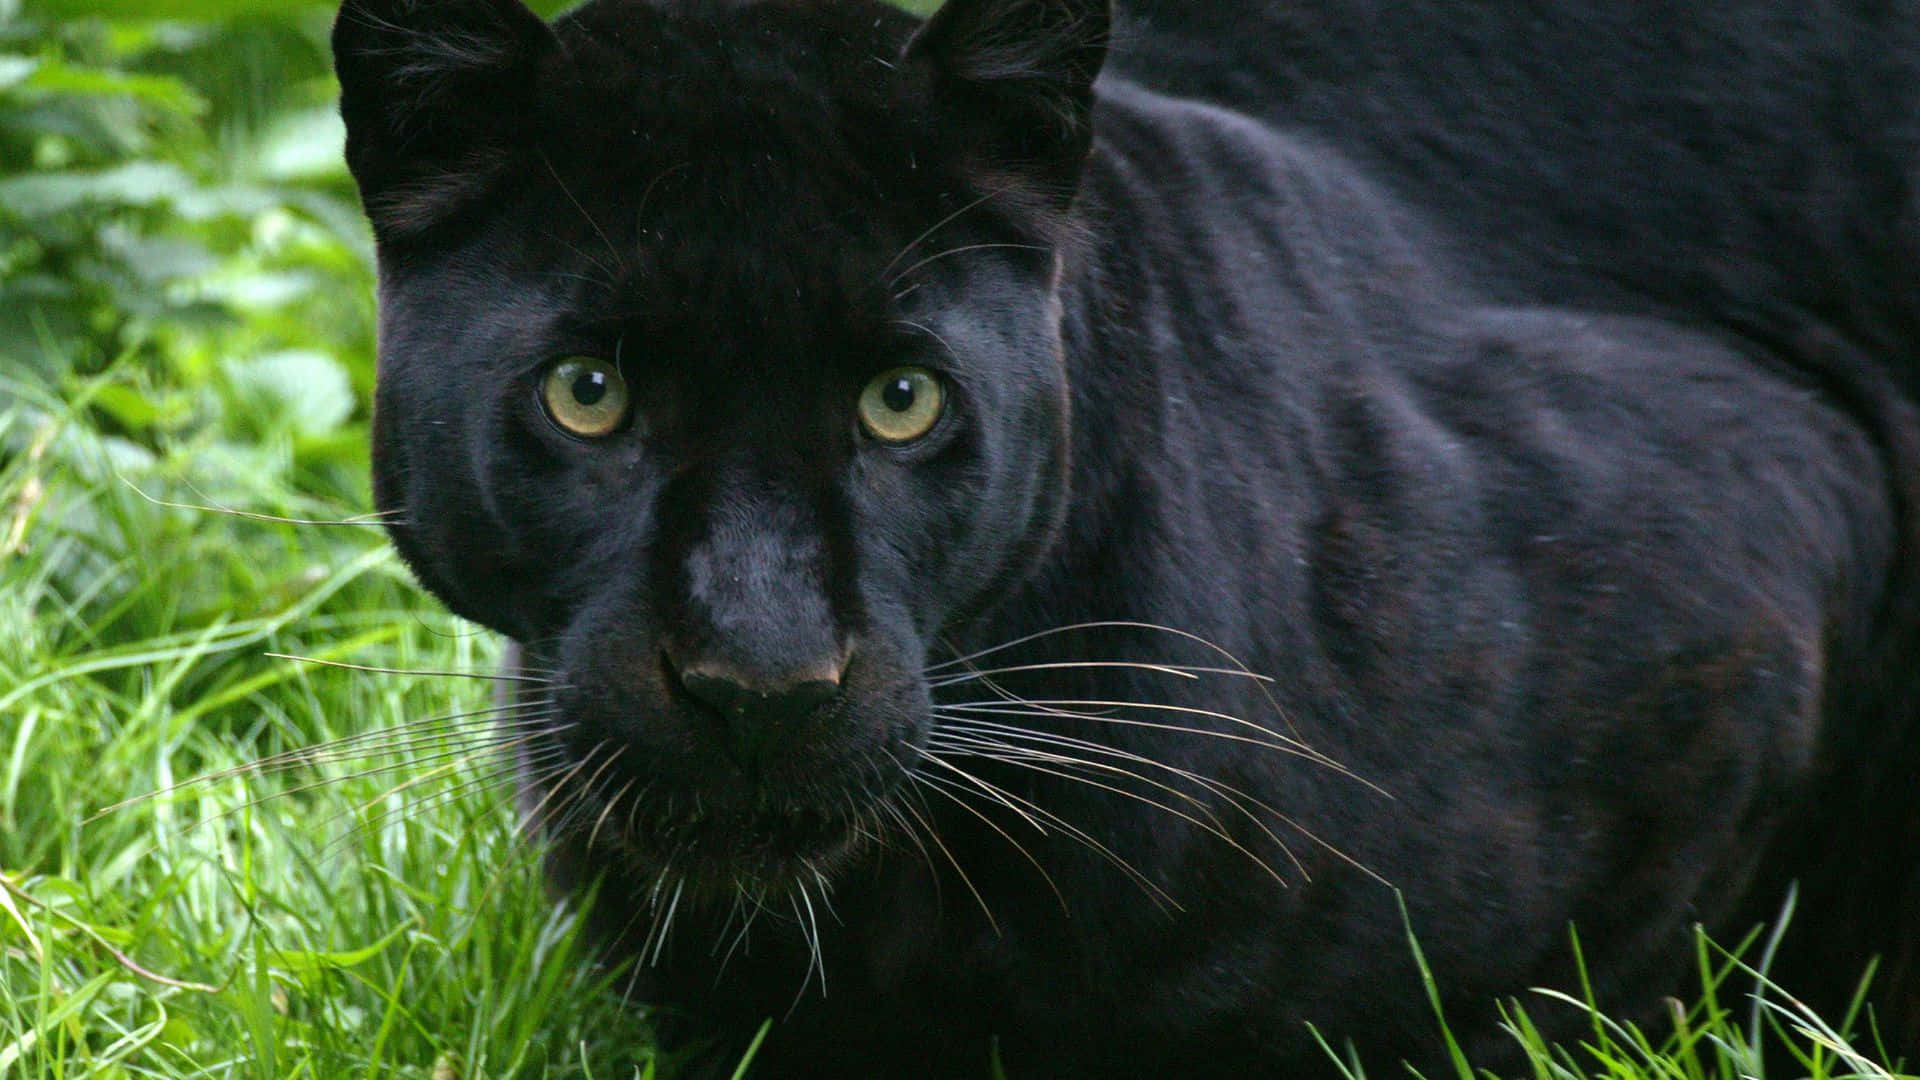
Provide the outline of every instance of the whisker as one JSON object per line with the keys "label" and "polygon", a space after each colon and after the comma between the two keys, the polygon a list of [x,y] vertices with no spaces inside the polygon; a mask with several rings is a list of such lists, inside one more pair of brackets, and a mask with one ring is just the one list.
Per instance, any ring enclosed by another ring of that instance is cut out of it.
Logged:
{"label": "whisker", "polygon": [[576,827],[576,819],[586,807],[600,778],[627,750],[629,744],[622,744],[616,748],[586,780],[576,785],[567,803],[566,814],[560,824],[554,827],[555,832],[572,832]]}
{"label": "whisker", "polygon": [[525,722],[530,726],[518,730],[498,732],[454,746],[449,746],[423,754],[410,755],[403,761],[356,771],[340,777],[323,779],[312,784],[290,789],[287,793],[399,771],[433,765],[453,758],[476,758],[486,753],[506,750],[521,746],[553,733],[560,729],[549,725],[547,720],[531,718]]}
{"label": "whisker", "polygon": [[488,681],[527,683],[539,685],[553,685],[555,680],[534,675],[419,669],[400,669],[357,664],[292,654],[268,652],[261,655],[271,658],[347,670],[387,675],[476,679]]}
{"label": "whisker", "polygon": [[500,783],[513,781],[528,771],[555,770],[564,766],[564,751],[557,747],[548,747],[500,764],[486,771],[451,785],[429,797],[422,805],[437,805],[437,801],[451,801],[472,792],[486,789]]}
{"label": "whisker", "polygon": [[[802,930],[810,952],[809,966],[795,999],[789,1008],[789,1014],[796,1008],[804,995],[809,978],[814,972],[818,972],[822,998],[826,997],[828,992],[824,959],[824,950],[819,921],[810,894],[804,882],[795,881],[794,890],[805,913]],[[799,915],[798,907],[795,915]]]}
{"label": "whisker", "polygon": [[[943,736],[966,735],[980,740],[993,749],[1003,752],[1043,754],[1047,759],[1062,763],[1109,769],[1113,766],[1050,752],[1014,747],[1003,741],[1009,739],[1109,757],[1160,770],[1187,781],[1222,799],[1245,816],[1280,848],[1304,878],[1311,880],[1307,870],[1285,842],[1248,808],[1248,803],[1288,825],[1298,828],[1293,819],[1266,803],[1225,782],[1141,754],[1054,732],[1041,732],[1010,725],[970,719],[962,719],[943,726],[937,734]],[[1140,780],[1160,787],[1200,808],[1205,806],[1189,794],[1126,770],[1117,770]],[[1207,809],[1209,819],[1220,825],[1219,819]]]}
{"label": "whisker", "polygon": [[[400,807],[371,812],[372,803],[332,814],[318,824],[317,830],[328,830],[344,818],[353,817],[360,821],[361,830],[348,832],[328,843],[318,854],[323,859],[335,856],[359,834],[377,832],[396,819],[409,815],[429,812],[474,793],[512,782],[519,769],[518,764],[504,764],[448,785]],[[474,906],[476,910],[484,909],[488,892],[507,870],[511,858],[502,858],[500,866]],[[457,762],[440,772],[442,776],[450,775],[465,763]],[[508,856],[515,854],[515,849],[509,848]]]}
{"label": "whisker", "polygon": [[[388,753],[388,746],[411,746],[411,742],[381,743],[381,739],[430,741],[435,738],[445,738],[460,720],[481,716],[490,718],[475,728],[544,722],[531,711],[545,706],[538,703],[523,705],[497,706],[370,731],[270,755],[239,765],[192,777],[120,801],[94,812],[82,821],[82,826],[128,807],[243,775],[279,771],[307,765],[319,765]],[[527,708],[530,712],[508,714],[505,710]]]}
{"label": "whisker", "polygon": [[[1257,724],[1214,711],[1159,703],[1093,700],[1089,699],[1014,699],[1008,703],[974,702],[941,703],[937,708],[950,713],[1023,716],[1059,719],[1072,719],[1212,738],[1255,745],[1321,763],[1319,756],[1297,746],[1291,740]],[[1097,708],[1134,708],[1181,713],[1225,720],[1261,732],[1266,738],[1204,728],[1117,716],[1106,713],[1073,711],[1069,708],[1076,705]]]}
{"label": "whisker", "polygon": [[523,827],[536,836],[546,833],[548,821],[542,817],[546,807],[556,798],[569,782],[587,767],[595,756],[608,745],[607,740],[602,740],[555,780],[548,784],[548,777],[538,781],[539,786],[547,788],[545,793],[537,803],[523,815]]}
{"label": "whisker", "polygon": [[[1166,703],[1099,699],[1046,699],[1010,698],[996,688],[1003,697],[1003,703],[983,702],[942,703],[939,708],[957,712],[1061,718],[1213,738],[1259,746],[1308,761],[1355,781],[1385,796],[1387,792],[1339,763],[1292,737],[1257,723],[1220,711]],[[1199,727],[1158,722],[1094,712],[1081,712],[1080,708],[1109,709],[1141,709],[1216,719],[1257,732],[1262,738]]]}
{"label": "whisker", "polygon": [[617,806],[619,802],[633,786],[637,781],[639,777],[632,777],[615,794],[605,801],[603,808],[586,840],[586,848],[591,851],[596,845],[598,836],[608,817]]}
{"label": "whisker", "polygon": [[[534,277],[555,280],[566,280],[577,281],[609,292],[617,287],[617,280],[606,277],[598,277],[587,274],[553,271],[548,271],[529,275]],[[596,267],[604,273],[607,269],[596,261],[587,256],[589,262],[595,262]]]}
{"label": "whisker", "polygon": [[[471,755],[443,764],[391,787],[373,798],[330,816],[320,823],[323,829],[346,817],[360,820],[369,832],[378,831],[398,815],[422,810],[434,804],[430,799],[404,808],[384,810],[376,814],[375,809],[394,797],[424,784],[451,777],[472,760]],[[322,861],[338,855],[358,834],[350,831],[325,845],[317,854]],[[511,772],[512,766],[504,766],[475,779],[490,785]],[[452,797],[440,792],[439,797]],[[475,783],[471,780],[459,786]]]}
{"label": "whisker", "polygon": [[686,883],[683,876],[676,884],[669,902],[659,921],[659,933],[653,944],[652,953],[647,966],[657,966],[663,953]]}
{"label": "whisker", "polygon": [[399,734],[390,741],[369,743],[361,746],[331,750],[302,758],[277,767],[271,771],[284,772],[295,766],[322,766],[374,758],[409,755],[429,747],[436,753],[443,749],[482,748],[502,736],[511,736],[543,730],[554,730],[553,719],[556,713],[544,707],[515,717],[503,718],[469,729],[455,729]]}
{"label": "whisker", "polygon": [[[1060,702],[1028,702],[1010,695],[988,679],[985,685],[1010,702],[1043,706],[1032,713],[1014,707],[998,708],[987,705],[956,706],[968,712],[1040,718],[1072,718],[1091,722],[1158,730],[1245,742],[1301,757],[1353,779],[1383,794],[1381,789],[1325,756],[1295,748],[1288,738],[1251,722],[1241,721],[1283,742],[1279,745],[1230,733],[1099,714],[1072,712],[1048,706],[1064,704]],[[1218,795],[1230,791],[1239,798],[1251,801],[1340,860],[1385,883],[1381,876],[1285,814],[1243,792],[1197,774],[1189,774],[1193,781],[1212,788]],[[1304,866],[1285,843],[1274,837],[1281,849],[1301,872],[1304,877],[1308,876]],[[1140,757],[1140,761],[1162,768],[1171,768],[1151,758]],[[1106,752],[1112,749],[1093,742],[1085,742],[1084,746]],[[1235,799],[1229,798],[1244,813],[1248,813]],[[1007,731],[1023,731],[1027,730],[1006,726]],[[988,722],[971,719],[972,723],[983,724]],[[1260,822],[1263,831],[1273,834]],[[965,718],[949,716],[949,720]],[[1143,707],[1154,707],[1143,703]]]}
{"label": "whisker", "polygon": [[[998,922],[980,891],[927,819],[909,803],[900,803],[900,808],[913,817],[925,831],[926,835],[942,853],[958,875],[979,906],[996,936],[1001,933]],[[923,783],[925,778],[915,771],[906,774],[910,780]]]}
{"label": "whisker", "polygon": [[716,986],[733,956],[747,941],[753,925],[764,907],[757,897],[749,896],[744,889],[736,887],[735,903],[740,906],[743,913],[742,925],[731,941],[716,970],[715,981]]}
{"label": "whisker", "polygon": [[692,166],[694,162],[687,160],[668,167],[654,177],[644,190],[631,217],[636,221],[642,221],[651,198],[661,183],[674,174]]}
{"label": "whisker", "polygon": [[[503,783],[516,791],[528,786],[540,786],[574,766],[565,748],[557,743],[548,744],[521,755],[477,780],[454,786],[448,793],[449,798],[456,797],[468,788]],[[502,883],[513,860],[532,853],[536,845],[546,843],[546,838],[529,829],[523,816],[515,813],[513,834],[509,839],[505,857],[498,860],[499,867],[481,893],[475,908],[483,907],[487,897]]]}
{"label": "whisker", "polygon": [[[1141,871],[1084,830],[1034,802],[982,778],[930,752],[922,759],[941,766],[983,792],[993,792],[1019,803],[1038,816],[1052,823],[1067,835],[1081,842],[1101,855],[1136,882],[1164,912],[1169,905],[1176,910],[1185,910],[1182,906]],[[909,777],[922,778],[924,774],[914,773]]]}
{"label": "whisker", "polygon": [[[353,813],[363,813],[398,794],[440,777],[450,775],[483,753],[519,745],[538,737],[539,732],[475,750],[454,752],[438,755],[439,761],[425,772],[391,787],[363,803]],[[407,763],[363,771],[357,777],[370,777],[404,769],[409,770],[418,768],[418,762]]]}
{"label": "whisker", "polygon": [[906,319],[894,319],[893,324],[903,326],[916,330],[937,342],[946,353],[957,362],[960,358],[945,338],[929,327],[919,322]]}
{"label": "whisker", "polygon": [[393,517],[399,510],[383,510],[341,519],[302,519],[207,504],[186,503],[163,499],[148,493],[124,476],[119,476],[121,483],[148,503],[165,508],[193,511],[271,523],[304,526],[381,526],[389,524],[405,524],[400,519]]}
{"label": "whisker", "polygon": [[1023,664],[987,669],[971,669],[961,674],[929,680],[929,686],[940,688],[1011,673],[1069,669],[1132,669],[1167,674],[1197,680],[1201,675],[1214,674],[1245,678],[1268,683],[1274,682],[1273,678],[1242,669],[1135,661],[1063,661]]}
{"label": "whisker", "polygon": [[736,879],[732,889],[726,914],[716,933],[714,942],[708,951],[709,959],[719,957],[722,946],[728,939],[728,933],[733,929],[735,920],[744,917],[745,902],[743,895],[743,888]]}
{"label": "whisker", "polygon": [[1015,249],[1044,252],[1049,249],[1036,245],[1005,242],[993,242],[968,245],[947,249],[919,260],[887,280],[888,289],[925,265],[952,255],[984,249]]}
{"label": "whisker", "polygon": [[[560,243],[570,251],[592,265],[601,277],[596,278],[586,275],[572,275],[575,277],[610,293],[618,288],[619,278],[615,270],[580,246],[564,238],[558,238]],[[547,275],[557,279],[559,275]]]}
{"label": "whisker", "polygon": [[1152,758],[1055,732],[1044,732],[969,718],[949,718],[942,731],[990,731],[993,736],[1064,745],[1088,752],[1118,757],[1173,773],[1218,795],[1255,823],[1282,851],[1308,881],[1311,875],[1289,846],[1248,809],[1247,804],[1264,812],[1338,859],[1384,885],[1392,886],[1384,877],[1287,814],[1268,803],[1232,785]]}
{"label": "whisker", "polygon": [[[514,665],[513,674],[520,675],[542,676],[547,677],[549,681],[559,682],[560,669],[556,668],[531,665],[523,662]],[[525,654],[523,650],[522,656],[524,661]]]}
{"label": "whisker", "polygon": [[647,956],[652,951],[657,936],[661,934],[663,911],[659,902],[667,880],[673,876],[673,856],[668,856],[654,876],[652,886],[645,891],[642,903],[633,904],[633,911],[610,940],[624,942],[643,915],[648,916],[647,931],[636,948],[632,949],[633,967],[625,993],[629,995],[642,967],[652,966]]}
{"label": "whisker", "polygon": [[634,972],[629,982],[628,991],[632,989],[632,978],[638,978],[639,969],[649,966],[648,957],[660,928],[662,910],[658,902],[665,882],[672,873],[672,861],[670,857],[655,875],[652,886],[646,889],[641,903],[636,903],[628,918],[611,939],[624,942],[643,915],[648,916],[647,929],[636,949],[632,950]]}
{"label": "whisker", "polygon": [[888,797],[876,803],[874,809],[876,824],[882,824],[882,817],[891,821],[899,832],[905,835],[920,855],[928,870],[937,892],[939,885],[938,867],[929,850],[913,825],[897,805],[893,796]]}
{"label": "whisker", "polygon": [[[545,152],[541,149],[539,156],[548,173],[569,201],[581,214],[605,245],[612,256],[615,264],[623,273],[626,269],[625,259],[619,248],[615,246],[608,235],[567,186]],[[604,265],[581,252],[582,257],[586,258],[611,280],[617,280],[618,276]]]}
{"label": "whisker", "polygon": [[402,754],[424,746],[453,743],[548,724],[556,713],[549,703],[528,703],[511,712],[490,712],[482,719],[470,724],[451,721],[444,723],[400,726],[275,754],[244,765],[198,777],[198,781],[215,780],[248,773],[284,772],[290,769]]}
{"label": "whisker", "polygon": [[845,926],[832,904],[832,887],[827,877],[811,860],[803,859],[803,863],[813,876],[818,889],[821,906],[836,925]]}
{"label": "whisker", "polygon": [[[1169,731],[1241,741],[1263,746],[1296,756],[1354,780],[1385,796],[1384,790],[1357,775],[1340,763],[1312,748],[1294,736],[1286,735],[1264,725],[1228,714],[1202,710],[1204,715],[1225,719],[1277,740],[1277,744],[1209,729],[1163,725],[1153,722],[1113,717],[1109,712],[1083,713],[1065,707],[1077,703],[1072,701],[1024,698],[1000,686],[986,671],[977,676],[985,687],[1009,705],[1037,710],[1027,715],[1047,716],[1105,722],[1121,726],[1156,727]],[[1144,702],[1085,702],[1105,709],[1124,708],[1134,705],[1147,709],[1178,709],[1183,707]],[[954,706],[960,708],[991,709],[991,702],[962,702]],[[1270,702],[1274,700],[1269,689],[1262,685],[1261,692]],[[1257,680],[1265,678],[1241,668],[1246,676]]]}
{"label": "whisker", "polygon": [[[1011,799],[1010,795],[995,785],[988,784],[973,793],[983,795],[1002,806],[1021,818],[1026,825],[1045,837],[1050,831],[1044,823]],[[930,753],[929,758],[944,768],[955,769],[953,763]]]}
{"label": "whisker", "polygon": [[891,275],[892,269],[916,247],[944,227],[960,217],[1001,194],[998,190],[988,192],[969,202],[941,219],[903,247],[880,272],[879,276],[890,284],[898,279],[898,275]]}
{"label": "whisker", "polygon": [[[199,818],[179,828],[182,833],[207,826],[264,806],[275,801],[325,788],[418,768],[422,759],[413,759],[408,761],[355,771],[342,776],[322,778],[253,798],[208,817]],[[436,761],[454,756],[473,757],[484,751],[508,747],[515,742],[533,739],[546,732],[535,731],[515,738],[502,738],[464,749],[447,751],[425,760]]]}
{"label": "whisker", "polygon": [[[1222,647],[1198,635],[1157,624],[1128,620],[1097,620],[1064,625],[1039,631],[927,666],[924,670],[929,673],[967,663],[976,659],[1060,634],[1097,629],[1139,629],[1166,633],[1193,641],[1230,658],[1231,654]],[[1236,665],[1242,670],[1248,670],[1236,660]]]}
{"label": "whisker", "polygon": [[[988,655],[1058,634],[1095,629],[1132,629],[1160,633],[1196,643],[1228,661],[1235,669],[1257,677],[1250,667],[1223,646],[1191,632],[1159,624],[1133,620],[1097,620],[1067,625],[1037,632],[927,667],[924,672],[928,674],[950,667],[965,664]],[[1308,745],[1273,693],[1268,681],[1261,684],[1261,691],[1269,706],[1305,752],[1342,774],[1358,781],[1387,797],[1391,795]]]}
{"label": "whisker", "polygon": [[[1010,754],[986,754],[972,749],[973,754],[1062,779],[1083,784],[1141,802],[1179,818],[1217,837],[1247,857],[1284,888],[1288,883],[1280,873],[1225,830],[1212,813],[1189,794],[1135,772],[1106,763],[1072,759],[1065,762],[1057,762],[1057,755],[1022,753],[1018,748],[1002,745]],[[1035,763],[1036,757],[1043,761],[1066,764],[1122,775],[1167,792],[1196,805],[1212,820],[1207,820],[1142,794],[1088,777],[1054,768],[1047,768]]]}
{"label": "whisker", "polygon": [[930,739],[929,744],[971,753],[980,748],[1008,754],[1031,755],[1058,762],[1113,770],[1169,792],[1208,813],[1210,820],[1220,824],[1207,807],[1191,794],[1145,776],[1107,764],[1047,751],[1015,746],[1003,740],[1012,738],[1045,746],[1053,746],[1111,757],[1163,770],[1196,783],[1211,783],[1195,773],[1142,755],[1069,736],[1029,731],[1012,726],[974,721],[966,721],[956,724],[943,725]]}
{"label": "whisker", "polygon": [[[1039,873],[1059,902],[1063,915],[1071,918],[1071,913],[1065,897],[1052,877],[1030,851],[997,823],[953,792],[945,790],[945,785],[953,782],[929,776],[924,778],[935,783],[926,789],[944,797],[979,820],[1009,843]],[[1035,823],[1035,829],[1041,828]]]}

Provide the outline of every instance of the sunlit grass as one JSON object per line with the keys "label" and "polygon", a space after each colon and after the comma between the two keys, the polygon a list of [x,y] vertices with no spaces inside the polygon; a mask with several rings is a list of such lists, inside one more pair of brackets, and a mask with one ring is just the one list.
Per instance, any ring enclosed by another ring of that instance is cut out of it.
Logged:
{"label": "sunlit grass", "polygon": [[[1499,1003],[1500,1023],[1525,1065],[1523,1072],[1507,1074],[1545,1080],[1749,1080],[1782,1075],[1811,1080],[1914,1080],[1914,1075],[1886,1065],[1895,1059],[1873,1036],[1872,1017],[1864,1002],[1875,971],[1862,972],[1858,993],[1843,1016],[1831,1024],[1769,977],[1770,963],[1782,937],[1792,929],[1795,899],[1790,896],[1770,929],[1757,929],[1732,947],[1723,947],[1695,929],[1696,998],[1667,1000],[1667,1015],[1654,1031],[1610,1016],[1597,1005],[1577,931],[1569,936],[1579,976],[1580,993],[1537,987],[1525,998]],[[1496,1075],[1469,1062],[1449,1029],[1439,987],[1419,943],[1408,938],[1455,1080],[1483,1080]],[[1534,1016],[1551,1009],[1564,1018],[1567,1009],[1586,1020],[1589,1031],[1575,1043],[1554,1043],[1543,1034]],[[1351,1041],[1338,1047],[1315,1032],[1341,1078],[1365,1080],[1369,1075]]]}
{"label": "sunlit grass", "polygon": [[[651,1065],[645,1027],[582,954],[568,917],[548,901],[533,858],[514,831],[491,756],[412,746],[406,758],[371,755],[264,773],[240,768],[258,757],[485,705],[486,686],[457,679],[376,676],[267,658],[267,652],[344,656],[384,666],[486,672],[494,646],[420,601],[375,531],[274,525],[159,505],[135,489],[193,499],[168,460],[120,461],[72,408],[40,409],[18,384],[0,425],[18,451],[0,459],[0,521],[20,526],[0,570],[0,992],[0,1075],[331,1076],[630,1075]],[[248,510],[346,517],[362,508],[287,493]]]}

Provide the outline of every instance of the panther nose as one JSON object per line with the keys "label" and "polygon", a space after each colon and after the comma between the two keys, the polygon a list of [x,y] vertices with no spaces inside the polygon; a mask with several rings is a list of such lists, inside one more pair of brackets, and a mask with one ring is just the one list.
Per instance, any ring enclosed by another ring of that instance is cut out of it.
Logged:
{"label": "panther nose", "polygon": [[677,671],[682,685],[690,696],[716,710],[723,719],[728,745],[735,759],[745,766],[759,763],[771,749],[783,729],[790,729],[837,694],[840,686],[839,670],[813,672],[789,678],[772,680],[750,679],[723,666],[697,662]]}

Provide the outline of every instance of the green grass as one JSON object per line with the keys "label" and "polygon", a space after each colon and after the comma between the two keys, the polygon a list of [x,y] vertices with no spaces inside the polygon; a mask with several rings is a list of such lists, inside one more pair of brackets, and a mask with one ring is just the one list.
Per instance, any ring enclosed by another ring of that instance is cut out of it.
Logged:
{"label": "green grass", "polygon": [[[1597,1007],[1577,933],[1570,932],[1582,993],[1536,988],[1528,1001],[1510,1000],[1499,1004],[1502,1025],[1528,1067],[1522,1075],[1547,1080],[1741,1080],[1782,1075],[1779,1068],[1790,1065],[1790,1075],[1811,1080],[1913,1080],[1912,1075],[1885,1065],[1893,1059],[1872,1036],[1872,1017],[1863,1000],[1874,973],[1863,973],[1859,992],[1839,1023],[1830,1023],[1768,977],[1769,964],[1782,936],[1791,929],[1795,900],[1791,895],[1768,933],[1757,930],[1732,948],[1722,948],[1697,929],[1694,936],[1699,995],[1690,1004],[1669,998],[1666,1023],[1655,1033],[1611,1017]],[[1469,1062],[1446,1025],[1440,991],[1422,950],[1409,931],[1409,942],[1457,1080],[1493,1076]],[[1540,1031],[1527,1004],[1539,1011],[1571,1009],[1588,1020],[1589,1032],[1574,1045],[1552,1043]],[[1315,1032],[1344,1080],[1363,1080],[1367,1076],[1350,1043],[1337,1047]]]}
{"label": "green grass", "polygon": [[[340,162],[324,46],[326,9],[284,0],[51,3],[19,11],[0,0],[0,1077],[644,1076],[673,1071],[652,1054],[643,1012],[620,1003],[619,976],[588,964],[568,916],[548,901],[532,856],[517,839],[493,759],[473,745],[476,721],[406,745],[349,744],[365,752],[309,755],[283,768],[246,768],[261,759],[484,707],[484,680],[360,672],[272,658],[274,652],[408,670],[488,671],[497,645],[420,595],[372,527],[277,524],[192,506],[332,521],[366,513],[366,405],[373,378],[370,247]],[[1888,1076],[1781,995],[1757,1010],[1728,983],[1729,961],[1702,944],[1702,994],[1673,1037],[1644,1035],[1598,1016],[1582,1046],[1541,1046],[1522,1001],[1507,1014],[1539,1077],[1706,1080],[1758,1074],[1751,1047],[1766,1039],[1799,1047],[1802,1076]]]}
{"label": "green grass", "polygon": [[[486,671],[494,645],[421,601],[374,530],[273,525],[156,504],[135,490],[192,498],[192,447],[144,462],[115,451],[79,410],[17,390],[0,424],[8,445],[26,444],[0,475],[0,508],[17,533],[0,575],[0,957],[0,1075],[324,1076],[632,1075],[651,1066],[645,1027],[583,959],[568,919],[547,901],[532,859],[517,839],[487,754],[460,753],[459,739],[425,740],[402,754],[358,753],[266,771],[241,768],[261,757],[484,705],[486,686],[471,680],[376,675],[273,659],[267,652],[343,657],[380,666]],[[358,507],[289,491],[255,490],[246,507],[271,514],[347,517]]]}

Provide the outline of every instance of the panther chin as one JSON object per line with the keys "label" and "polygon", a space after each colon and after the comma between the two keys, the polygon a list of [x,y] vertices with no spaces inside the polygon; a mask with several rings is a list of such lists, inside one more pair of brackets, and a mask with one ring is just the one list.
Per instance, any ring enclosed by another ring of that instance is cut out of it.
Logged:
{"label": "panther chin", "polygon": [[795,883],[814,884],[853,860],[866,846],[873,831],[843,809],[833,810],[795,804],[788,808],[716,813],[695,812],[654,818],[625,829],[617,836],[621,854],[636,871],[685,881],[696,894],[718,896],[779,891]]}
{"label": "panther chin", "polygon": [[523,820],[550,842],[585,857],[586,864],[619,871],[619,878],[651,890],[664,884],[697,897],[728,901],[740,895],[765,895],[824,884],[882,840],[899,811],[890,810],[893,789],[906,780],[904,768],[887,778],[868,770],[823,770],[812,778],[748,776],[739,773],[693,785],[611,768],[594,777],[590,755],[569,755],[576,763],[557,784],[524,784],[520,794]]}

